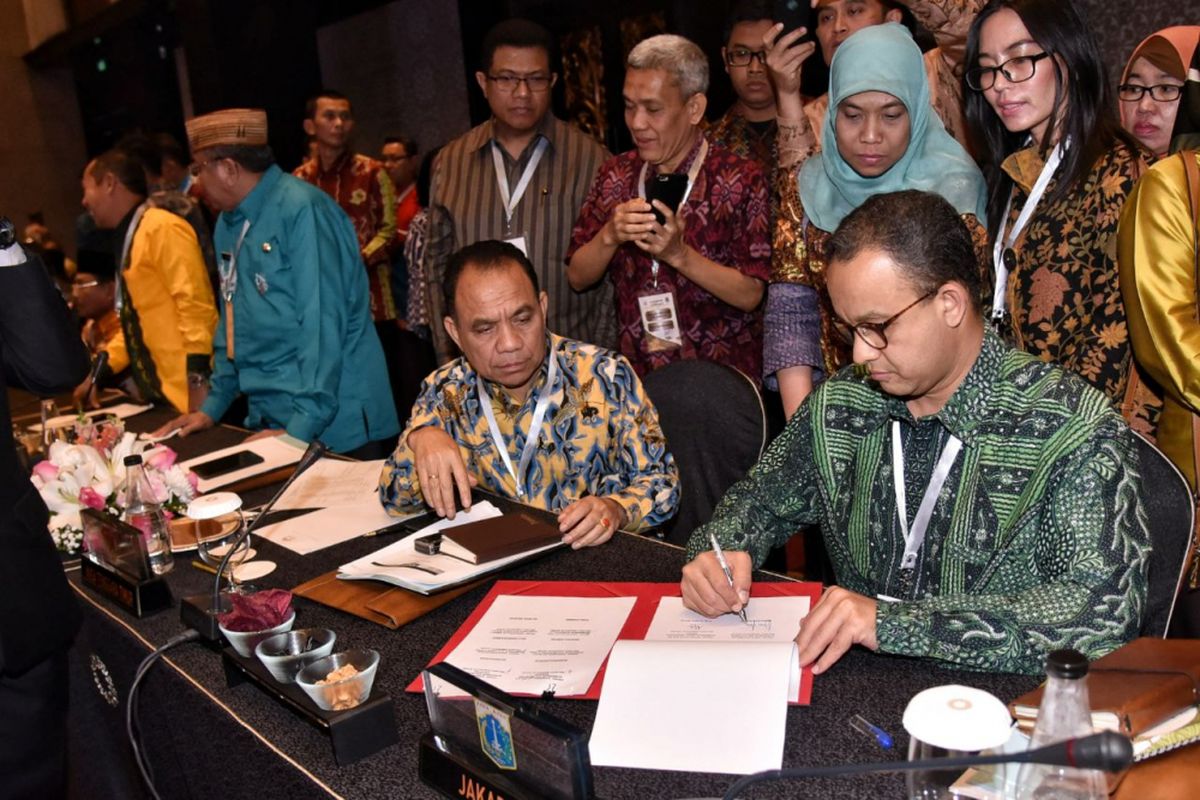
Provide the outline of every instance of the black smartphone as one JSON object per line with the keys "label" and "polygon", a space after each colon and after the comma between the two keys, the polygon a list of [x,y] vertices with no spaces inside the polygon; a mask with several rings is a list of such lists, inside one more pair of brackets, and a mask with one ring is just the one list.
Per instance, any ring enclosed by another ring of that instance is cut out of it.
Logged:
{"label": "black smartphone", "polygon": [[[677,213],[682,202],[687,188],[687,175],[678,173],[658,174],[650,179],[646,188],[646,198],[648,203],[658,200]],[[656,207],[651,206],[659,225],[665,224],[665,215]]]}
{"label": "black smartphone", "polygon": [[243,450],[216,459],[191,466],[193,470],[201,479],[209,479],[232,472],[259,464],[264,462],[263,457],[251,451]]}
{"label": "black smartphone", "polygon": [[804,27],[810,30],[800,41],[806,41],[812,39],[814,25],[812,24],[813,12],[809,0],[773,0],[773,20],[784,25],[781,35],[785,35],[798,28]]}

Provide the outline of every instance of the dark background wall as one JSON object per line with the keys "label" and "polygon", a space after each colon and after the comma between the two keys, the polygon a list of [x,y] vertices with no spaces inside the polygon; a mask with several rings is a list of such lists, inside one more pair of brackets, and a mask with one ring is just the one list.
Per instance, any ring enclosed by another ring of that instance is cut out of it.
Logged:
{"label": "dark background wall", "polygon": [[[354,98],[359,124],[357,149],[376,153],[384,134],[401,131],[416,137],[424,150],[443,142],[485,118],[488,112],[473,78],[482,37],[491,24],[510,16],[524,16],[541,22],[564,42],[589,37],[595,57],[585,65],[604,100],[594,124],[611,150],[623,150],[630,144],[622,123],[620,95],[624,56],[634,35],[665,30],[689,36],[711,55],[713,81],[709,96],[710,117],[723,112],[732,99],[718,56],[722,23],[730,0],[499,0],[114,0],[0,0],[5,32],[0,38],[0,80],[11,100],[0,120],[0,211],[16,218],[40,208],[70,247],[67,223],[78,212],[77,179],[86,157],[104,150],[126,129],[168,130],[182,139],[184,118],[222,107],[253,106],[268,110],[272,142],[282,165],[291,169],[303,153],[303,100],[322,84],[336,87]],[[1158,28],[1176,24],[1200,24],[1200,0],[1082,0],[1114,77],[1137,41]],[[557,113],[577,118],[579,98],[567,98],[562,80],[553,97]],[[43,22],[47,17],[63,18],[56,28]]]}

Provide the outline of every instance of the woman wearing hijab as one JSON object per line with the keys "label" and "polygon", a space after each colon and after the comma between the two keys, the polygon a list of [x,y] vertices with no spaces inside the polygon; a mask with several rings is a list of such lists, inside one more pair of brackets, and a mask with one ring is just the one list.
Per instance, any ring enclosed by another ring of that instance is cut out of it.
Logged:
{"label": "woman wearing hijab", "polygon": [[[1157,444],[1186,477],[1195,492],[1198,486],[1196,437],[1200,432],[1200,293],[1197,245],[1200,238],[1196,205],[1200,205],[1200,154],[1195,150],[1179,150],[1180,143],[1196,144],[1186,139],[1200,130],[1200,84],[1191,81],[1177,112],[1175,145],[1177,154],[1161,158],[1138,183],[1126,202],[1119,229],[1119,254],[1121,287],[1127,311],[1130,335],[1137,364],[1163,389],[1163,405],[1156,436]],[[1200,70],[1200,60],[1193,60],[1193,69]]]}
{"label": "woman wearing hijab", "polygon": [[1108,394],[1114,405],[1123,405],[1132,359],[1115,258],[1117,228],[1124,200],[1145,168],[1141,149],[1119,126],[1105,65],[1077,0],[991,0],[974,20],[968,37],[965,108],[968,124],[980,146],[989,189],[988,212],[996,288],[991,306],[995,324],[1017,347],[1077,373]]}
{"label": "woman wearing hijab", "polygon": [[833,316],[823,284],[827,241],[844,217],[873,195],[911,189],[935,192],[950,202],[962,214],[980,242],[984,239],[985,184],[981,173],[964,149],[948,134],[932,108],[922,55],[907,30],[895,22],[863,28],[848,38],[836,51],[831,66],[828,112],[821,137],[827,147],[807,161],[799,172],[799,190],[783,198],[773,247],[790,248],[795,258],[775,259],[765,315],[764,376],[769,387],[777,379],[786,415],[791,416],[821,376],[849,364],[849,344],[832,328]]}
{"label": "woman wearing hijab", "polygon": [[1134,50],[1125,68],[1118,87],[1119,109],[1122,127],[1139,141],[1158,160],[1168,153],[1180,101],[1181,92],[1187,77],[1188,68],[1200,40],[1200,26],[1176,26],[1161,30],[1144,39]]}

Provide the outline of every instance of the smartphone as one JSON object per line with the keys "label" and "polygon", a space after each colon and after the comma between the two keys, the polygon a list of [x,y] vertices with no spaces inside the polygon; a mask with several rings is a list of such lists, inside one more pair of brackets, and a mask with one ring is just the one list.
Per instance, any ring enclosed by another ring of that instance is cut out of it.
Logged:
{"label": "smartphone", "polygon": [[263,463],[263,457],[249,450],[243,450],[215,459],[192,466],[191,470],[203,479],[209,479],[252,466]]}
{"label": "smartphone", "polygon": [[809,32],[800,41],[811,40],[815,26],[810,0],[773,0],[773,20],[784,25],[781,35],[785,35],[801,27],[807,28]]}
{"label": "smartphone", "polygon": [[[687,175],[678,173],[658,174],[650,179],[646,188],[646,196],[647,202],[659,201],[676,212],[683,201],[687,186]],[[656,207],[651,207],[659,225],[665,224],[665,215]]]}

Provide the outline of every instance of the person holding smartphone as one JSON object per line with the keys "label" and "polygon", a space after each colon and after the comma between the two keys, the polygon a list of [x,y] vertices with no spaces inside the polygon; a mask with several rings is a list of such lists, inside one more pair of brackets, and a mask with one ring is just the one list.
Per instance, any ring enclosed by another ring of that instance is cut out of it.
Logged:
{"label": "person holding smartphone", "polygon": [[611,159],[600,168],[575,225],[567,255],[567,277],[575,290],[584,290],[609,277],[616,293],[620,351],[641,375],[676,360],[692,358],[720,361],[756,378],[761,369],[761,306],[770,256],[768,186],[758,165],[707,139],[700,126],[707,103],[708,61],[698,46],[679,35],[657,35],[640,43],[629,53],[624,88],[625,118],[636,148]]}

